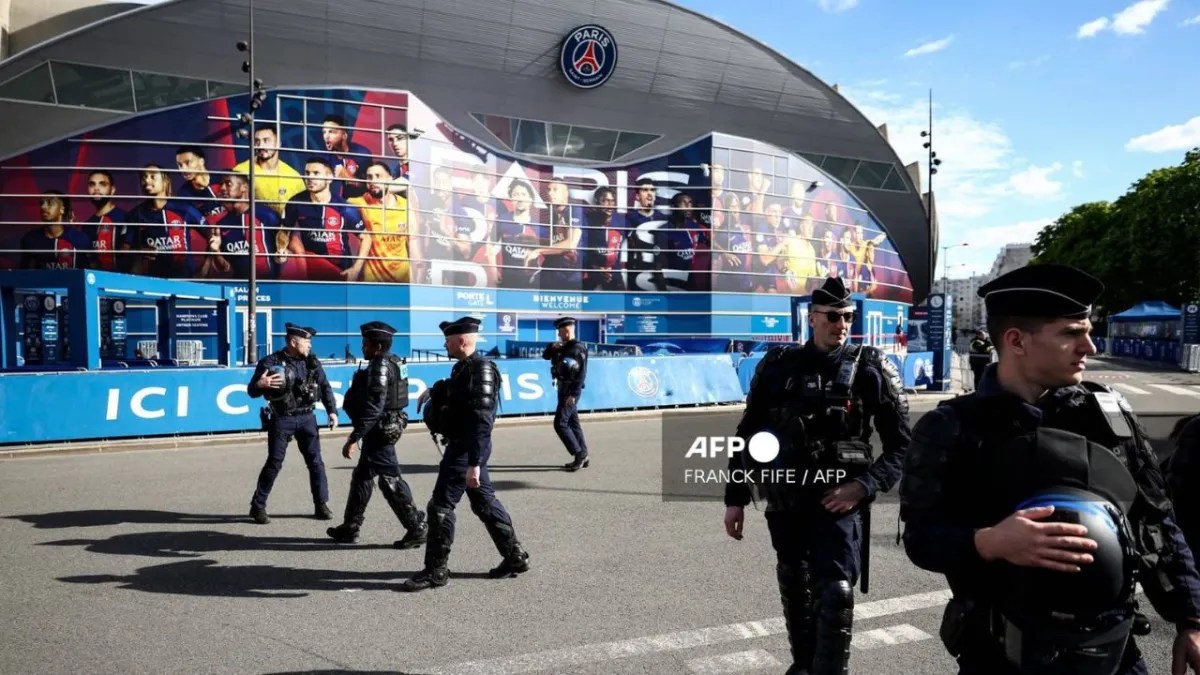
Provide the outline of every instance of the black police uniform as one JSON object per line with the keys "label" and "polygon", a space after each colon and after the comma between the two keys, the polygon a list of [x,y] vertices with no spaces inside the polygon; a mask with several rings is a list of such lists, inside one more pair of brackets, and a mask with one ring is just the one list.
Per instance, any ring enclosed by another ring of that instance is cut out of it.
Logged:
{"label": "black police uniform", "polygon": [[[589,455],[578,412],[578,402],[585,386],[588,352],[585,344],[575,339],[559,343],[550,343],[543,352],[543,358],[551,361],[551,371],[557,390],[557,404],[554,420],[554,429],[573,459],[563,467],[569,472],[590,466]],[[561,317],[554,322],[555,329],[577,324],[573,317]]]}
{"label": "black police uniform", "polygon": [[[847,344],[823,354],[811,341],[800,347],[794,345],[772,349],[757,366],[737,435],[748,441],[759,431],[768,431],[780,441],[780,454],[771,468],[810,471],[807,483],[761,486],[767,501],[766,520],[777,559],[777,576],[793,660],[789,673],[806,672],[816,675],[848,672],[855,584],[865,575],[869,543],[869,505],[879,491],[889,491],[898,480],[910,433],[907,420],[907,400],[896,368],[877,348]],[[830,512],[821,504],[824,493],[834,487],[834,481],[817,479],[814,469],[840,469],[866,489],[866,499],[845,515]],[[812,297],[813,304],[841,308],[854,307],[841,279],[829,279]],[[753,499],[749,485],[731,482],[726,486],[725,505],[744,507]],[[869,441],[874,421],[883,443],[883,454],[873,461]],[[730,469],[757,468],[744,465],[746,450],[731,458]]]}
{"label": "black police uniform", "polygon": [[1174,451],[1164,464],[1163,468],[1173,506],[1173,512],[1190,548],[1194,552],[1200,549],[1200,414],[1179,420],[1175,429],[1171,435],[1175,443]]}
{"label": "black police uniform", "polygon": [[[958,662],[960,675],[1014,675],[1018,673],[1099,673],[1124,675],[1148,672],[1131,634],[1150,625],[1137,611],[1134,582],[1139,580],[1154,607],[1170,622],[1200,616],[1200,583],[1191,554],[1171,514],[1156,461],[1141,426],[1125,399],[1103,385],[1087,383],[1048,390],[1033,405],[1001,388],[997,364],[988,365],[977,392],[942,403],[916,423],[900,490],[905,550],[918,567],[945,575],[954,595],[945,612],[940,637]],[[1094,561],[1072,575],[982,559],[974,541],[978,530],[995,525],[1019,509],[1048,502],[1056,507],[1049,519],[1078,523],[1102,513],[1105,526],[1089,527],[1089,537],[1106,543],[1093,552]],[[1099,281],[1071,267],[1033,264],[1006,274],[979,289],[990,316],[1086,318],[1103,287]],[[1030,500],[1031,496],[1054,494],[1057,500]]]}
{"label": "black police uniform", "polygon": [[[318,400],[322,402],[330,419],[336,419],[338,412],[334,395],[322,366],[315,356],[293,356],[284,349],[260,360],[247,388],[251,398],[266,398],[270,406],[262,410],[263,421],[268,433],[268,456],[259,476],[256,490],[252,498],[250,516],[262,525],[269,522],[265,504],[282,466],[290,440],[295,438],[308,469],[316,519],[331,520],[332,514],[328,508],[328,484],[322,459],[318,426],[313,411]],[[258,386],[259,379],[271,368],[282,369],[286,380],[282,390],[263,389]],[[311,339],[316,333],[315,329],[286,323],[286,335]]]}
{"label": "black police uniform", "polygon": [[968,359],[974,378],[973,389],[978,390],[981,377],[986,366],[991,362],[994,349],[993,344],[987,336],[977,336],[970,342]]}
{"label": "black police uniform", "polygon": [[[415,548],[425,542],[427,531],[424,513],[415,506],[411,490],[401,474],[395,447],[407,424],[408,386],[407,363],[385,348],[355,373],[344,400],[344,408],[353,423],[353,431],[348,440],[362,444],[358,463],[353,471],[343,524],[327,529],[328,535],[339,542],[350,543],[356,541],[364,519],[365,510],[373,493],[373,480],[377,477],[381,493],[406,531],[406,535],[393,545],[401,549]],[[359,327],[364,339],[391,341],[397,330],[383,322],[370,322]]]}
{"label": "black police uniform", "polygon": [[[455,509],[465,492],[473,513],[480,519],[503,559],[501,564],[488,573],[493,578],[513,576],[529,569],[528,556],[518,539],[510,516],[496,496],[486,467],[492,451],[491,435],[500,395],[501,376],[494,363],[477,352],[473,352],[453,365],[449,378],[437,382],[430,387],[431,396],[425,405],[424,420],[432,435],[444,437],[446,444],[432,496],[427,507],[429,532],[426,545],[424,569],[401,586],[402,591],[415,591],[446,585],[449,578],[448,561],[454,539],[456,518]],[[452,322],[442,322],[439,327],[448,336],[478,332],[480,321],[471,317],[464,317]],[[466,474],[470,467],[480,467],[479,488],[467,489]]]}

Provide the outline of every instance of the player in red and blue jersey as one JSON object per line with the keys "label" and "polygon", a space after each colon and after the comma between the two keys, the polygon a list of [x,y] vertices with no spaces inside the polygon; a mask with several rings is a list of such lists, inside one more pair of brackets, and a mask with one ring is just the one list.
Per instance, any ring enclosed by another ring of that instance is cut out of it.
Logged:
{"label": "player in red and blue jersey", "polygon": [[92,254],[90,264],[94,268],[107,271],[127,271],[133,263],[133,258],[124,252],[130,249],[129,233],[126,223],[126,211],[117,207],[113,199],[115,188],[112,174],[104,170],[95,170],[88,174],[86,190],[96,211],[85,223],[82,229],[92,242]]}
{"label": "player in red and blue jersey", "polygon": [[701,291],[710,289],[709,278],[711,271],[711,244],[708,232],[694,220],[692,196],[679,192],[671,198],[671,213],[668,224],[658,231],[660,268],[662,272],[660,290],[676,290]]}
{"label": "player in red and blue jersey", "polygon": [[301,260],[302,278],[310,280],[335,281],[357,281],[361,276],[365,260],[360,254],[357,258],[351,248],[350,233],[360,234],[366,229],[361,213],[356,207],[334,204],[331,186],[334,170],[324,158],[313,157],[306,162],[304,179],[307,191],[294,196],[285,207],[282,226],[292,232],[289,250],[294,254],[304,256]]}
{"label": "player in red and blue jersey", "polygon": [[626,214],[626,222],[628,226],[626,245],[626,286],[629,290],[652,291],[658,289],[658,270],[655,250],[658,240],[657,230],[664,226],[667,219],[657,206],[657,192],[655,182],[647,177],[636,180],[634,198],[635,208]]}
{"label": "player in red and blue jersey", "polygon": [[584,233],[584,273],[583,290],[600,290],[615,291],[624,290],[624,278],[622,271],[621,252],[627,233],[624,215],[616,213],[616,194],[612,188],[603,185],[593,192],[593,207],[587,210],[587,227]]}
{"label": "player in red and blue jersey", "polygon": [[69,200],[58,190],[48,190],[43,192],[40,202],[40,214],[43,225],[24,234],[20,241],[21,256],[20,265],[21,269],[53,270],[86,268],[92,243],[82,231],[66,226],[74,218]]}
{"label": "player in red and blue jersey", "polygon": [[213,176],[207,171],[204,150],[196,146],[183,146],[176,151],[176,164],[181,173],[183,182],[176,193],[178,200],[189,204],[207,218],[218,215],[224,210],[220,198],[221,183],[219,178],[214,182]]}
{"label": "player in red and blue jersey", "polygon": [[[222,181],[222,193],[225,200],[225,208],[217,214],[209,217],[208,222],[212,227],[208,241],[209,251],[201,270],[201,277],[214,278],[249,279],[250,257],[249,231],[250,223],[248,178],[241,174],[227,174]],[[279,221],[278,216],[274,210],[262,204],[256,204],[255,212],[257,225],[254,247],[254,258],[257,278],[277,278],[280,266],[268,242],[274,242],[274,233]]]}
{"label": "player in red and blue jersey", "polygon": [[[714,249],[720,251],[714,256],[715,268],[720,270],[720,274],[714,274],[713,290],[748,293],[754,291],[755,279],[753,275],[754,259],[754,232],[742,213],[740,199],[731,193],[726,193],[720,203],[722,228],[714,228]],[[718,206],[714,204],[713,222],[718,222],[716,211]]]}
{"label": "player in red and blue jersey", "polygon": [[370,151],[363,145],[350,142],[344,119],[341,115],[326,115],[323,121],[322,138],[329,153],[327,160],[333,171],[333,176],[337,179],[331,193],[337,197],[336,202],[343,202],[352,197],[360,197],[366,192],[365,175],[366,167],[372,160]]}
{"label": "player in red and blue jersey", "polygon": [[578,290],[582,289],[581,257],[578,251],[582,237],[583,216],[580,207],[569,203],[569,188],[563,178],[556,176],[548,183],[547,192],[548,210],[546,232],[547,247],[540,249],[542,271],[540,283],[541,288],[555,290]]}
{"label": "player in red and blue jersey", "polygon": [[500,241],[501,283],[503,288],[535,289],[540,270],[535,253],[547,240],[546,227],[536,222],[532,206],[535,193],[533,188],[527,181],[518,179],[509,184],[509,198],[512,205],[512,213],[506,218],[502,218],[497,222],[498,237]]}
{"label": "player in red and blue jersey", "polygon": [[193,249],[191,238],[193,229],[203,239],[207,239],[207,228],[203,217],[195,208],[186,203],[171,199],[171,185],[167,174],[157,164],[147,164],[141,175],[141,185],[143,192],[148,198],[127,213],[126,221],[130,228],[130,246],[133,250],[147,252],[138,256],[131,269],[132,273],[169,278],[194,278],[199,268]]}

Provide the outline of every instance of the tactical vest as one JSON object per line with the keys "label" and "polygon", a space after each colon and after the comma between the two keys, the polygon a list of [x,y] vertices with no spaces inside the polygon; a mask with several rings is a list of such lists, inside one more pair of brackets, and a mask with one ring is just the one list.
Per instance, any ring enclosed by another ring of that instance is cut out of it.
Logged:
{"label": "tactical vest", "polygon": [[409,402],[409,390],[407,365],[405,360],[391,353],[379,357],[382,363],[369,362],[367,367],[356,371],[352,378],[351,386],[344,399],[344,408],[351,419],[358,419],[363,413],[367,397],[372,387],[372,368],[382,368],[387,370],[386,388],[383,404],[383,414],[379,422],[379,428],[388,442],[393,443],[398,440],[407,424],[407,414],[405,410]]}
{"label": "tactical vest", "polygon": [[[795,476],[812,469],[829,469],[844,470],[848,479],[861,475],[870,465],[873,453],[869,441],[872,430],[867,422],[863,402],[854,386],[862,363],[864,346],[851,344],[845,348],[832,380],[824,382],[821,372],[806,363],[802,346],[792,345],[771,350],[764,358],[760,379],[755,386],[755,398],[764,402],[766,423],[761,430],[771,433],[779,442],[780,452],[773,462],[763,465],[754,461],[749,452],[741,452],[746,469],[762,474],[762,469],[793,470]],[[756,495],[778,505],[785,505],[798,495],[795,483],[778,484],[767,480],[754,486]],[[822,491],[832,486],[810,482],[807,487]]]}
{"label": "tactical vest", "polygon": [[310,354],[305,358],[306,374],[302,380],[296,377],[296,369],[292,360],[282,350],[275,353],[277,363],[285,369],[285,387],[278,396],[268,399],[274,414],[281,416],[289,416],[311,412],[321,397],[316,380],[316,368],[320,365],[316,358]]}

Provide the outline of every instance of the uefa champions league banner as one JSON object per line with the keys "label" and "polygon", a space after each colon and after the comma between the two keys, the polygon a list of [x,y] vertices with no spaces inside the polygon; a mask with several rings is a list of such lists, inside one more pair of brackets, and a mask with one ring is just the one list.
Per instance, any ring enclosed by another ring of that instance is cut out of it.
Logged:
{"label": "uefa champions league banner", "polygon": [[[73,372],[48,375],[7,375],[0,379],[0,398],[7,406],[0,427],[0,444],[164,436],[194,433],[250,431],[260,429],[259,414],[264,399],[251,399],[245,391],[253,369],[163,369],[137,372]],[[579,403],[580,411],[643,408],[742,401],[743,393],[728,355],[699,355],[664,358],[622,357],[598,359],[590,363],[587,384]],[[558,398],[549,373],[548,360],[498,360],[504,380],[499,415],[551,414]],[[410,404],[406,411],[411,421],[419,421],[416,399],[430,384],[449,375],[450,362],[409,364]],[[327,364],[326,371],[340,408],[357,366]],[[46,401],[69,402],[67,415],[46,408]],[[318,422],[324,425],[327,416],[318,405]],[[338,417],[343,426],[350,422],[343,410]]]}

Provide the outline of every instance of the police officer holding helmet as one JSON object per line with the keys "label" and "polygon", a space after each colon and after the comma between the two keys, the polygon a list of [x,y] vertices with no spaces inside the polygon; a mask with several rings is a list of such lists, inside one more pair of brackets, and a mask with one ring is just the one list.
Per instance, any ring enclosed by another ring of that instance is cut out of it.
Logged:
{"label": "police officer holding helmet", "polygon": [[334,395],[320,361],[311,354],[312,338],[317,334],[313,328],[286,323],[287,344],[283,349],[260,360],[247,388],[251,398],[265,398],[269,405],[261,409],[260,414],[264,430],[268,431],[268,457],[260,473],[256,490],[252,498],[250,516],[259,524],[270,523],[265,504],[280,471],[291,439],[295,437],[309,472],[315,519],[328,520],[333,516],[328,507],[328,488],[314,409],[318,401],[323,403],[331,430],[336,428],[338,412]]}
{"label": "police officer holding helmet", "polygon": [[586,346],[574,337],[576,321],[573,317],[562,317],[554,321],[560,340],[547,345],[542,358],[551,361],[551,371],[557,390],[557,404],[554,420],[554,428],[573,460],[562,467],[567,471],[572,472],[589,467],[588,451],[578,413],[577,404],[585,385],[588,354]]}
{"label": "police officer holding helmet", "polygon": [[343,524],[326,529],[329,536],[341,543],[354,543],[357,539],[373,489],[373,480],[377,477],[381,493],[406,531],[406,535],[394,543],[395,548],[406,549],[418,547],[425,542],[427,531],[424,514],[415,506],[411,490],[401,475],[395,447],[407,424],[408,374],[406,361],[390,352],[396,330],[384,322],[370,322],[360,326],[363,356],[368,360],[366,367],[357,371],[345,396],[344,407],[355,427],[343,448],[343,456],[350,460],[358,446],[362,443],[362,453],[353,473]]}
{"label": "police officer holding helmet", "polygon": [[1069,266],[1034,264],[1008,273],[979,288],[1000,360],[986,367],[977,392],[945,401],[916,424],[900,491],[906,553],[918,567],[945,575],[954,594],[944,614],[940,637],[964,675],[1124,675],[1148,672],[1132,635],[1147,632],[1151,624],[1138,614],[1135,591],[1138,581],[1156,610],[1179,628],[1173,655],[1173,675],[1200,668],[1200,577],[1173,517],[1153,450],[1127,401],[1106,386],[1082,380],[1087,356],[1096,352],[1089,335],[1091,306],[1104,286],[1088,274]]}
{"label": "police officer holding helmet", "polygon": [[[759,464],[747,451],[735,453],[728,468],[752,471],[794,469],[793,477],[726,485],[724,526],[729,537],[742,540],[745,508],[755,494],[766,498],[766,523],[777,555],[777,576],[793,660],[788,674],[832,675],[848,673],[855,585],[862,578],[864,592],[868,591],[869,505],[879,491],[889,491],[898,480],[909,436],[907,401],[901,381],[892,363],[877,348],[847,343],[855,305],[840,278],[830,278],[813,293],[809,319],[812,337],[806,344],[775,347],[758,363],[736,435],[753,447],[765,435],[779,444],[778,456],[768,465]],[[884,453],[876,460],[869,442],[872,421],[880,432]]]}
{"label": "police officer holding helmet", "polygon": [[486,467],[492,451],[491,435],[500,395],[501,377],[497,366],[475,350],[480,321],[472,317],[463,317],[453,322],[442,322],[439,326],[446,338],[445,345],[448,354],[456,361],[448,378],[437,382],[422,393],[418,400],[418,413],[424,408],[424,422],[432,435],[444,437],[446,444],[432,496],[427,506],[428,532],[423,570],[403,583],[400,590],[411,592],[447,585],[449,577],[448,562],[454,538],[456,518],[455,507],[466,493],[472,512],[480,519],[502,558],[501,564],[489,571],[489,577],[498,578],[514,576],[529,569],[528,556],[518,539],[510,516],[495,495]]}

